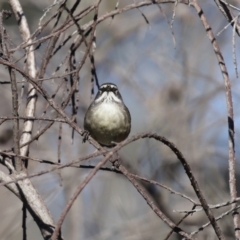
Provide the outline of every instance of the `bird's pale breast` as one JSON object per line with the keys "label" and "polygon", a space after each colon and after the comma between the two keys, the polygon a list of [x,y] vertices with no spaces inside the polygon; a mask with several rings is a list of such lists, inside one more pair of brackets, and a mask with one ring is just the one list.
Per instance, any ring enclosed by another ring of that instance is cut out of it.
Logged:
{"label": "bird's pale breast", "polygon": [[114,103],[103,103],[99,106],[97,107],[93,113],[93,118],[91,118],[96,120],[93,122],[94,128],[104,128],[110,130],[119,129],[126,124],[126,121],[123,113],[118,105]]}

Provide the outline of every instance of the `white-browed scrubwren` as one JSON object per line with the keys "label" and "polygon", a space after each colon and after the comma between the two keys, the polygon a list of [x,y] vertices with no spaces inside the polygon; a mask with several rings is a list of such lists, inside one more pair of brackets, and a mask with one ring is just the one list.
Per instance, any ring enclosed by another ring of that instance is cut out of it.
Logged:
{"label": "white-browed scrubwren", "polygon": [[112,83],[103,83],[100,87],[98,92],[94,100],[88,109],[85,115],[84,122],[84,128],[97,142],[103,146],[112,147],[115,142],[121,142],[127,138],[130,132],[131,126],[131,117],[130,113],[128,109],[125,105],[116,85]]}

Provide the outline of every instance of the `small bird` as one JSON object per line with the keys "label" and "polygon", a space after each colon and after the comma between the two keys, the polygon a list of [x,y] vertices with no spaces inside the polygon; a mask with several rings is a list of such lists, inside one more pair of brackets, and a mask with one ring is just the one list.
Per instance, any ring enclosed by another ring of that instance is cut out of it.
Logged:
{"label": "small bird", "polygon": [[130,113],[128,109],[125,105],[116,85],[112,83],[103,83],[100,87],[98,92],[94,100],[89,107],[85,115],[84,122],[84,128],[100,145],[108,147],[113,147],[115,144],[124,140],[128,137],[131,129],[131,117]]}

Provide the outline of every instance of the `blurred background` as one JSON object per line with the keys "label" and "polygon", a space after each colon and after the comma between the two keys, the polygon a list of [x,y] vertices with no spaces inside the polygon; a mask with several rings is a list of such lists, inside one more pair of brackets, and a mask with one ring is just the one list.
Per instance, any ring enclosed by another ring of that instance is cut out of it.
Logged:
{"label": "blurred background", "polygon": [[[100,84],[110,82],[117,84],[124,100],[131,113],[132,119],[132,128],[130,136],[144,132],[153,132],[165,137],[176,145],[188,161],[209,204],[221,203],[230,200],[228,176],[228,140],[226,100],[224,83],[217,60],[209,40],[195,10],[187,5],[178,4],[173,25],[175,45],[169,24],[172,20],[174,4],[160,4],[162,12],[156,5],[140,8],[148,20],[148,25],[138,8],[134,9],[103,21],[97,26],[95,60],[96,70]],[[165,239],[170,230],[155,214],[132,185],[120,174],[100,171],[87,186],[75,202],[64,222],[62,232],[65,239],[104,240],[146,240]],[[197,200],[194,192],[181,164],[172,152],[161,143],[146,139],[129,144],[120,151],[123,163],[131,172],[162,183]],[[227,66],[232,85],[235,123],[236,160],[237,182],[239,189],[240,133],[240,82],[236,75],[233,59],[233,30],[231,26],[224,31],[218,34],[228,23],[213,1],[201,0],[200,3],[219,44]],[[42,196],[56,222],[64,207],[89,172],[87,169],[66,168],[58,172],[52,172],[32,179],[34,185]],[[7,188],[0,187],[1,202],[0,207],[1,216],[0,233],[1,239],[21,239],[22,204]],[[163,189],[152,185],[144,185],[162,211],[176,223],[184,215],[172,210],[190,210],[193,206],[190,202]],[[30,157],[58,161],[58,149],[59,123],[55,123],[36,141],[30,145]],[[94,152],[94,148],[88,143],[82,143],[82,137],[76,133],[72,142],[72,129],[64,123],[62,127],[61,162],[65,163]],[[91,94],[91,71],[89,58],[80,72],[78,102],[77,123],[82,127],[85,113],[93,98]],[[45,10],[53,1],[20,0],[32,32],[38,27],[39,19]],[[12,116],[11,84],[0,84],[0,116]],[[47,68],[45,78],[51,77],[56,69],[66,56],[73,39],[65,44],[51,60]],[[189,216],[180,226],[188,232],[195,231],[209,220],[200,212]],[[12,121],[6,121],[0,127],[0,150],[12,148]],[[22,42],[14,15],[4,23],[13,48]],[[234,239],[232,214],[219,221],[226,239]],[[32,218],[28,214],[28,239],[43,239],[39,230]],[[19,84],[20,115],[23,116],[26,104],[27,85]],[[115,9],[116,1],[103,0],[100,5],[99,17]],[[43,81],[43,86],[50,95],[54,93],[62,79]],[[29,161],[29,174],[50,168],[52,166]],[[36,116],[41,117],[47,105],[43,98],[39,95],[36,108]],[[199,239],[216,239],[214,231],[209,227],[197,235]],[[43,43],[36,53],[36,64],[39,69],[47,44]],[[0,81],[9,81],[8,71],[4,66],[0,66]],[[75,13],[78,13],[95,1],[82,0]],[[20,59],[18,65],[24,68],[23,49],[15,53],[16,60]],[[48,124],[44,122],[35,121],[33,134]],[[239,64],[240,58],[240,38],[236,35],[236,55]],[[65,39],[77,29],[75,25],[66,31],[59,41]],[[77,53],[76,58],[77,62],[81,61],[86,49],[84,45]],[[119,4],[119,8],[141,1],[121,0]],[[0,4],[0,10],[11,9],[8,1],[2,0]],[[51,33],[53,27],[49,25],[38,37],[42,37]],[[60,104],[64,95],[61,89],[54,99]],[[92,20],[92,12],[79,22],[85,24]],[[48,107],[45,117],[55,117],[55,112]],[[51,10],[43,21],[50,18],[58,8],[57,6]],[[226,207],[213,212],[218,216],[231,207]],[[64,111],[71,117],[72,108],[71,103]],[[227,1],[240,9],[240,1]],[[94,165],[99,158],[83,163]],[[67,6],[71,7],[75,1],[67,0]],[[181,239],[175,233],[169,239]],[[17,75],[19,82],[23,81],[21,76]],[[240,13],[236,10],[235,15]],[[2,166],[1,170],[6,171]]]}

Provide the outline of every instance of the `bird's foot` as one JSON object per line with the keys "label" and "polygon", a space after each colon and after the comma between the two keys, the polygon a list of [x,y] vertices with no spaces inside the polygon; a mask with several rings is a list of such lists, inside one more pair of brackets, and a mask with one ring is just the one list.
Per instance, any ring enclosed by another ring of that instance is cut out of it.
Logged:
{"label": "bird's foot", "polygon": [[82,134],[83,138],[83,143],[85,143],[88,139],[90,134],[89,133],[87,130],[84,130]]}
{"label": "bird's foot", "polygon": [[116,155],[116,157],[111,160],[110,160],[112,164],[112,169],[118,170],[117,169],[119,168],[120,164],[120,156],[117,150]]}

